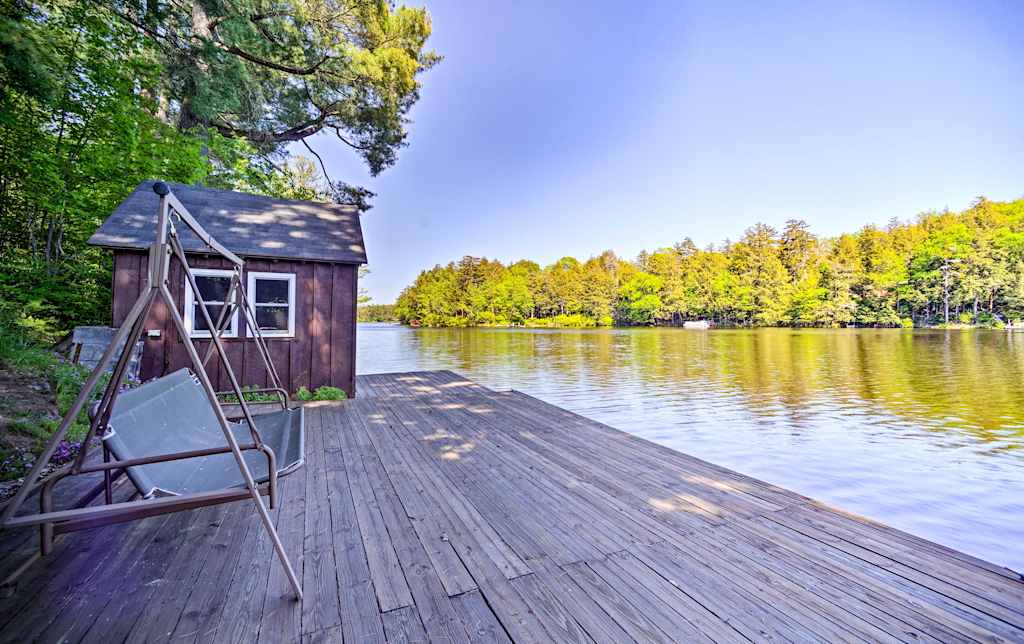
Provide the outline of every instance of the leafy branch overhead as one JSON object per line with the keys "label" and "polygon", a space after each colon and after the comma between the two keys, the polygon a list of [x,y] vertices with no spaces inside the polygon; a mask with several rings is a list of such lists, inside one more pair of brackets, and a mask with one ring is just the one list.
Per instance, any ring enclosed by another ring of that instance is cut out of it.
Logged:
{"label": "leafy branch overhead", "polygon": [[225,136],[243,138],[265,153],[275,153],[285,145],[325,131],[358,153],[374,175],[395,163],[398,150],[406,144],[408,113],[419,97],[418,74],[436,64],[441,58],[425,47],[432,28],[427,9],[400,7],[380,0],[276,0],[129,1],[93,2],[108,8],[152,42],[163,57],[164,82],[160,88],[162,110],[182,131],[208,127]]}
{"label": "leafy branch overhead", "polygon": [[[327,174],[322,160],[304,138],[323,132],[318,141],[335,135],[364,160],[373,174],[393,164],[406,139],[409,111],[420,93],[419,74],[440,60],[425,44],[432,28],[427,11],[362,0],[5,0],[0,3],[0,217],[0,309],[9,308],[20,324],[48,340],[76,324],[109,322],[110,255],[85,243],[89,236],[140,181],[154,178],[296,199],[335,200],[368,210],[374,193]],[[291,153],[299,140],[319,163]]]}

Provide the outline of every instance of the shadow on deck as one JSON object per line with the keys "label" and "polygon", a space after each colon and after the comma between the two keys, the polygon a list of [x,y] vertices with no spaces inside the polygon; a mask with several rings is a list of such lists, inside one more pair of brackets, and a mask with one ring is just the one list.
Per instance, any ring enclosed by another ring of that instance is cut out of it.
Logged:
{"label": "shadow on deck", "polygon": [[[296,603],[250,502],[240,502],[71,534],[23,576],[14,595],[0,599],[0,641],[289,641],[404,642],[449,641],[632,642],[808,640],[1024,641],[1024,583],[1017,573],[876,523],[835,510],[796,494],[656,445],[515,392],[493,392],[447,371],[360,376],[357,400],[307,407],[306,467],[280,481],[282,502],[272,516],[303,583],[305,601]],[[1,575],[34,551],[34,531],[0,534]]]}

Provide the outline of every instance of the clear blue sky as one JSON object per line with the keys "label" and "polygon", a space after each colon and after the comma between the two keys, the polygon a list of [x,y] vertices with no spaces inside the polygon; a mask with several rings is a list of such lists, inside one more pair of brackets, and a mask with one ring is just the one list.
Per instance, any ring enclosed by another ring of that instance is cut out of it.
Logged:
{"label": "clear blue sky", "polygon": [[1001,200],[1024,196],[1024,2],[712,2],[700,3],[429,0],[435,30],[430,43],[446,60],[422,76],[422,98],[413,112],[409,144],[394,167],[372,179],[355,156],[325,135],[313,141],[333,177],[366,186],[380,194],[363,221],[372,273],[363,283],[378,303],[390,303],[421,269],[471,254],[509,261],[527,258],[546,264],[566,254],[585,258],[609,248],[625,257],[691,237],[701,246],[737,236],[757,220],[779,227],[789,218],[804,218],[818,234],[831,235],[931,209],[962,209],[978,194]]}

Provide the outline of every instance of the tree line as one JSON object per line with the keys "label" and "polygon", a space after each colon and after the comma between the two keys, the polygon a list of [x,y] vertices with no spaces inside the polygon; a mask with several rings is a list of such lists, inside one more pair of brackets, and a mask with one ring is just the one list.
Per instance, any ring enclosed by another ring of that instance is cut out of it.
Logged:
{"label": "tree line", "polygon": [[1024,316],[1024,199],[999,203],[981,197],[963,212],[927,212],[908,222],[894,220],[884,227],[870,226],[831,239],[814,235],[805,221],[789,220],[781,231],[760,223],[748,228],[739,240],[701,248],[688,238],[672,246],[641,254],[630,262],[609,251],[583,261],[567,256],[544,268],[528,259],[509,264],[474,256],[423,271],[398,297],[393,313],[406,324],[432,326],[507,325],[579,327],[622,325],[674,325],[689,320],[706,320],[725,326],[876,326],[881,327],[973,324],[996,326]]}
{"label": "tree line", "polygon": [[[18,324],[49,338],[75,324],[109,322],[110,254],[85,245],[87,238],[140,181],[153,178],[290,198],[336,200],[368,209],[371,192],[329,177],[307,138],[324,132],[360,158],[374,175],[393,164],[406,141],[408,113],[420,94],[419,74],[440,60],[426,45],[432,26],[426,9],[396,6],[392,2],[281,0],[271,6],[261,0],[237,0],[229,3],[87,2],[79,0],[0,1],[0,305],[16,312]],[[300,145],[311,156],[297,159],[288,146]]]}
{"label": "tree line", "polygon": [[394,305],[390,304],[371,304],[367,303],[358,305],[357,318],[358,322],[394,322],[398,320],[394,310]]}

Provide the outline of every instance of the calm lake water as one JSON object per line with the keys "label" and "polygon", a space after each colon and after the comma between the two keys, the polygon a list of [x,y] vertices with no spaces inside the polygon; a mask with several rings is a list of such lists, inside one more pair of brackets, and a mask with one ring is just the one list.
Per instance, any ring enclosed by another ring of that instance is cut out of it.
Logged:
{"label": "calm lake water", "polygon": [[799,330],[774,329],[694,331],[679,329],[551,330],[492,329],[414,329],[390,325],[359,325],[357,369],[359,373],[451,369],[494,389],[515,389],[649,439],[1024,572],[1024,334],[1001,331]]}

